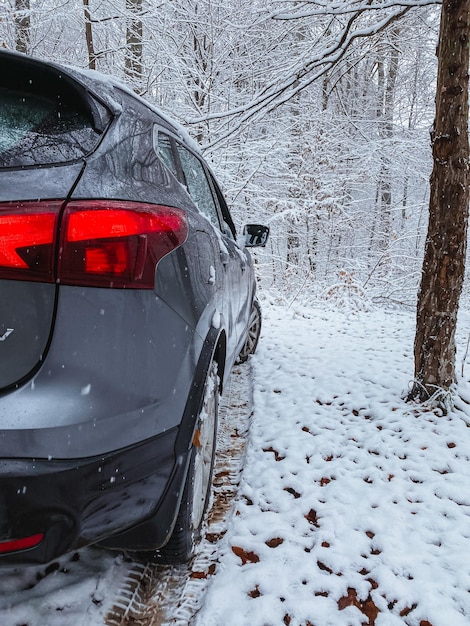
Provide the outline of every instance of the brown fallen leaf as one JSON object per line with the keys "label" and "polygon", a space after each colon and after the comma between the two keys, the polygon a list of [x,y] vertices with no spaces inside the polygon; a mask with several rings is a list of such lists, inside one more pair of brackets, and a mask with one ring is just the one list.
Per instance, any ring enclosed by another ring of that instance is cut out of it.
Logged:
{"label": "brown fallen leaf", "polygon": [[285,459],[285,456],[281,456],[278,451],[273,448],[274,447],[268,447],[270,448],[265,448],[264,447],[263,452],[270,452],[274,453],[274,457],[276,461],[281,461]]}
{"label": "brown fallen leaf", "polygon": [[248,593],[249,597],[253,598],[257,598],[261,596],[262,595],[260,591],[259,592],[259,587],[257,584],[254,589],[253,589]]}
{"label": "brown fallen leaf", "polygon": [[373,601],[370,596],[369,596],[364,603],[361,603],[361,607],[360,609],[365,616],[369,618],[369,626],[374,626],[377,617],[380,611]]}
{"label": "brown fallen leaf", "polygon": [[242,564],[244,565],[248,562],[252,563],[256,563],[260,561],[259,556],[255,553],[251,551],[247,551],[242,548],[238,546],[232,546],[232,552],[242,560]]}
{"label": "brown fallen leaf", "polygon": [[320,570],[325,571],[331,574],[333,573],[333,570],[328,567],[327,565],[320,561],[317,561],[317,566],[318,566]]}
{"label": "brown fallen leaf", "polygon": [[211,564],[208,569],[207,571],[192,571],[190,575],[191,580],[192,579],[206,579],[210,576],[214,574],[216,569],[216,565],[215,564]]}
{"label": "brown fallen leaf", "polygon": [[376,589],[377,589],[379,585],[378,584],[374,579],[370,578],[367,579],[370,584],[371,584],[371,588],[375,590]]}
{"label": "brown fallen leaf", "polygon": [[275,548],[282,544],[285,541],[281,538],[274,538],[265,542],[267,546],[271,548]]}
{"label": "brown fallen leaf", "polygon": [[338,607],[340,611],[350,606],[354,606],[360,610],[368,619],[368,626],[374,626],[379,610],[369,595],[367,599],[364,601],[358,599],[356,590],[353,588],[348,588],[347,595],[338,600]]}
{"label": "brown fallen leaf", "polygon": [[206,533],[205,538],[208,542],[213,544],[216,543],[224,536],[225,532],[213,533],[208,533],[210,532]]}
{"label": "brown fallen leaf", "polygon": [[306,520],[314,526],[318,528],[319,526],[318,521],[318,517],[316,511],[312,509],[304,516]]}
{"label": "brown fallen leaf", "polygon": [[342,597],[338,601],[338,606],[339,610],[343,610],[350,606],[357,606],[355,607],[360,608],[359,602],[357,598],[357,591],[353,588],[348,588],[347,595]]}
{"label": "brown fallen leaf", "polygon": [[300,498],[301,496],[301,494],[299,493],[294,489],[290,487],[287,487],[283,490],[291,494],[296,499]]}

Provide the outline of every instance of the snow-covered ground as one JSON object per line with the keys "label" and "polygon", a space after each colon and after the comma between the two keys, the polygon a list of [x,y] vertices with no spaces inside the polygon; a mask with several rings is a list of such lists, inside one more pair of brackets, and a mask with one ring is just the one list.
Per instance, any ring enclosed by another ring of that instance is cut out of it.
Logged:
{"label": "snow-covered ground", "polygon": [[[252,358],[254,409],[239,493],[230,512],[225,535],[215,548],[217,565],[203,590],[202,606],[194,620],[195,626],[450,626],[469,626],[470,612],[470,405],[457,398],[455,411],[445,416],[429,407],[420,408],[402,401],[413,375],[414,313],[381,309],[357,312],[334,309],[277,306],[266,301],[263,305],[264,328],[257,354]],[[96,626],[101,623],[111,600],[106,596],[124,570],[119,560],[98,551],[86,551],[81,559],[61,561],[60,567],[38,582],[33,570],[0,573],[0,626]],[[461,373],[470,320],[462,314],[457,364]],[[461,397],[470,401],[469,364],[459,387]]]}
{"label": "snow-covered ground", "polygon": [[[221,550],[220,562],[196,621],[197,626],[360,626],[364,624],[379,626],[468,626],[470,621],[470,407],[458,400],[455,412],[445,416],[431,409],[421,409],[402,401],[413,374],[414,313],[380,310],[356,313],[295,308],[271,308],[264,305],[265,323],[259,351],[254,358],[254,414],[249,437],[246,463],[238,497]],[[466,330],[462,329],[460,345],[465,352]],[[470,397],[464,381],[460,391]]]}

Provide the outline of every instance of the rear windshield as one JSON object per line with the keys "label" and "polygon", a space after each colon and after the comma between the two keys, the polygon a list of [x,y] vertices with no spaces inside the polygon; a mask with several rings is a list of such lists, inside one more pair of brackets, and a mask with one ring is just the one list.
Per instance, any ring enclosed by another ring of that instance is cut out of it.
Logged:
{"label": "rear windshield", "polygon": [[91,152],[98,142],[101,134],[95,123],[93,112],[104,108],[90,97],[86,100],[80,91],[75,91],[62,80],[53,81],[49,75],[46,81],[30,80],[30,84],[40,83],[40,89],[26,88],[15,80],[10,81],[0,78],[0,167],[9,167],[61,163],[78,159]]}

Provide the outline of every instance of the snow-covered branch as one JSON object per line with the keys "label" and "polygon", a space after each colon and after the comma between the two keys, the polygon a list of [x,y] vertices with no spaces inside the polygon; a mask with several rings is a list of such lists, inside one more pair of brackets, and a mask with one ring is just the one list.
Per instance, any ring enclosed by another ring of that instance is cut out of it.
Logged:
{"label": "snow-covered branch", "polygon": [[260,90],[257,95],[248,102],[235,108],[225,111],[215,112],[209,115],[188,119],[187,124],[198,124],[210,120],[226,120],[226,130],[219,133],[217,137],[208,144],[205,148],[211,148],[233,135],[251,119],[269,112],[290,100],[322,76],[330,69],[341,60],[353,42],[358,39],[374,36],[388,27],[391,23],[404,16],[412,8],[407,6],[401,7],[396,7],[374,22],[361,25],[360,19],[366,11],[362,9],[349,16],[331,43],[319,49],[313,49],[310,58],[302,59],[283,76],[277,76]]}
{"label": "snow-covered branch", "polygon": [[295,4],[295,8],[291,11],[286,9],[273,13],[272,18],[282,20],[288,20],[304,18],[315,16],[334,15],[346,15],[360,11],[372,11],[385,10],[399,7],[403,8],[422,7],[433,5],[441,4],[443,0],[376,0],[371,2],[370,0],[348,0],[332,2],[328,0],[307,0],[299,5],[295,0],[287,0]]}

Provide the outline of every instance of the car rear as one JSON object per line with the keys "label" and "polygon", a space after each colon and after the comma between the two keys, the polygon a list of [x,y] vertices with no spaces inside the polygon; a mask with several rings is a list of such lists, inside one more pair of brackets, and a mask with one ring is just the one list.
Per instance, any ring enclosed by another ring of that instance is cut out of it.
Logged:
{"label": "car rear", "polygon": [[135,130],[128,127],[112,87],[104,83],[99,91],[75,73],[13,53],[1,52],[0,107],[0,489],[0,562],[44,562],[72,548],[109,537],[151,516],[159,502],[170,493],[169,513],[162,515],[161,538],[169,533],[184,463],[186,442],[180,442],[179,427],[184,415],[195,412],[188,404],[196,367],[205,343],[192,326],[155,294],[155,266],[170,253],[178,256],[172,263],[180,273],[188,263],[185,241],[191,250],[190,218],[173,196],[181,192],[172,180],[160,186],[129,170],[126,141],[133,145],[132,162],[148,159],[144,139],[138,147]]}

